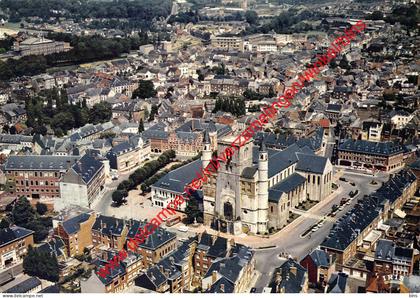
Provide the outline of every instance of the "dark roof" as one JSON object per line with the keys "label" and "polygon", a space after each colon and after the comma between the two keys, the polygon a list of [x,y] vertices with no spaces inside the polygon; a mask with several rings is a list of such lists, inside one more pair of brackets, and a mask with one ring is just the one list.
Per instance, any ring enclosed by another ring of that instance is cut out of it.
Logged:
{"label": "dark roof", "polygon": [[339,272],[341,273],[333,273],[330,278],[328,282],[327,291],[327,293],[345,293],[348,275],[345,273]]}
{"label": "dark roof", "polygon": [[293,173],[293,174],[282,180],[278,183],[274,185],[270,188],[270,191],[276,191],[286,193],[290,192],[295,189],[300,185],[304,184],[306,182],[306,178],[297,173]]}
{"label": "dark roof", "polygon": [[83,213],[64,221],[63,222],[62,224],[65,231],[69,234],[73,234],[79,231],[80,229],[80,223],[82,223],[89,219],[90,217],[91,216],[87,213]]}
{"label": "dark roof", "polygon": [[9,156],[6,162],[5,166],[5,170],[32,170],[61,171],[59,170],[65,171],[76,162],[79,158],[79,156],[54,156],[38,155],[24,156],[18,155],[20,156]]}
{"label": "dark roof", "polygon": [[361,140],[356,140],[347,139],[343,143],[339,145],[339,150],[342,151],[355,152],[364,154],[381,155],[386,156],[398,154],[403,152],[403,147],[399,145],[392,142],[376,142]]}
{"label": "dark roof", "polygon": [[60,289],[58,285],[52,285],[50,286],[45,288],[38,292],[39,293],[60,293]]}
{"label": "dark roof", "polygon": [[279,267],[274,270],[272,278],[268,286],[272,289],[270,293],[279,293],[283,291],[286,293],[299,293],[302,291],[306,278],[306,269],[293,259],[289,259]]}
{"label": "dark roof", "polygon": [[310,256],[314,262],[317,267],[329,267],[329,257],[325,251],[318,249],[314,249],[310,254]]}
{"label": "dark roof", "polygon": [[92,230],[98,231],[102,234],[110,236],[111,235],[113,235],[120,236],[125,226],[125,224],[124,220],[112,217],[100,215],[96,218],[96,220],[92,228]]}
{"label": "dark roof", "polygon": [[25,280],[12,287],[5,291],[5,293],[27,293],[29,292],[35,288],[41,285],[41,283],[39,279],[35,277],[31,277],[31,278]]}
{"label": "dark roof", "polygon": [[253,178],[255,174],[258,170],[257,167],[248,167],[244,168],[242,172],[241,177],[248,179],[253,179]]}
{"label": "dark roof", "polygon": [[342,108],[342,105],[338,104],[328,104],[326,110],[327,111],[329,111],[340,112]]}
{"label": "dark roof", "polygon": [[202,161],[199,159],[180,167],[170,172],[158,180],[158,181],[152,185],[156,187],[173,191],[179,193],[183,193],[185,186],[191,182],[196,176],[198,171],[199,173],[202,166]]}
{"label": "dark roof", "polygon": [[330,232],[321,245],[321,246],[335,249],[343,251],[356,239],[357,235],[363,231],[380,213],[383,210],[386,200],[392,204],[397,198],[401,196],[403,190],[416,180],[415,176],[411,171],[405,170],[401,170],[380,187],[378,190],[370,195],[358,200],[355,206],[350,210],[334,224]]}
{"label": "dark roof", "polygon": [[89,154],[85,154],[82,158],[77,161],[72,167],[73,170],[80,176],[81,176],[83,181],[87,184],[91,181],[100,170],[104,167],[103,163],[99,161],[90,155]]}
{"label": "dark roof", "polygon": [[205,291],[207,293],[233,293],[234,291],[234,286],[227,278],[223,277],[222,277],[213,284],[210,288]]}
{"label": "dark roof", "polygon": [[12,242],[26,237],[34,233],[34,231],[21,227],[17,226],[13,226],[9,228],[0,229],[0,247]]}
{"label": "dark roof", "polygon": [[328,162],[328,158],[321,156],[319,156],[312,154],[297,153],[298,158],[299,160],[296,166],[296,170],[302,171],[305,172],[309,172],[319,174],[323,174],[326,166]]}
{"label": "dark roof", "polygon": [[227,241],[229,241],[225,238],[219,237],[217,237],[213,245],[210,246],[210,248],[207,253],[207,256],[215,258],[222,257],[223,257],[226,255],[227,251]]}
{"label": "dark roof", "polygon": [[[168,231],[161,227],[158,227],[153,233],[149,235],[145,241],[138,246],[145,248],[153,250],[176,238],[176,234]],[[145,221],[130,220],[128,223],[129,227],[127,238],[134,238],[136,234],[139,230],[139,228],[143,228],[148,223]]]}

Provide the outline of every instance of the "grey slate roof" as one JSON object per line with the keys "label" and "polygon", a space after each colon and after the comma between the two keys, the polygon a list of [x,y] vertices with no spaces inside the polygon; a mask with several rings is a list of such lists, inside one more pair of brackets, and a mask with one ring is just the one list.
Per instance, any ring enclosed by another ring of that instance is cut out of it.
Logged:
{"label": "grey slate roof", "polygon": [[9,243],[28,236],[29,235],[34,233],[34,232],[25,228],[17,226],[13,226],[9,228],[0,229],[0,247],[2,247],[7,244]]}
{"label": "grey slate roof", "polygon": [[[289,259],[279,267],[274,270],[272,278],[268,286],[272,289],[270,293],[279,293],[283,290],[286,293],[299,293],[302,291],[305,280],[306,273],[306,269],[299,264],[299,263],[292,259]],[[280,274],[281,280],[275,279],[278,273]],[[291,270],[292,266],[296,268],[296,274]]]}
{"label": "grey slate roof", "polygon": [[196,177],[196,173],[199,173],[202,166],[201,160],[199,159],[188,164],[174,170],[170,172],[157,181],[153,186],[156,187],[173,191],[179,193],[183,193],[185,185],[189,184]]}
{"label": "grey slate roof", "polygon": [[92,230],[98,231],[103,234],[109,236],[113,235],[120,236],[125,226],[125,224],[124,220],[117,218],[107,216],[99,215],[96,219],[96,220],[92,228]]}
{"label": "grey slate roof", "polygon": [[403,147],[397,144],[390,142],[376,142],[361,140],[356,140],[347,139],[343,143],[339,145],[339,150],[342,151],[354,152],[358,153],[375,155],[388,156],[398,154],[403,152]]}
{"label": "grey slate roof", "polygon": [[41,285],[41,283],[39,279],[35,277],[31,277],[27,279],[14,286],[4,292],[7,293],[27,293],[34,289],[35,288]]}
{"label": "grey slate roof", "polygon": [[359,200],[356,205],[334,224],[330,232],[321,245],[323,247],[331,248],[342,251],[346,249],[356,238],[358,232],[362,232],[379,214],[383,208],[386,201],[390,202],[392,204],[398,197],[402,195],[402,189],[405,189],[409,184],[413,183],[416,179],[415,175],[410,171],[402,170],[385,183],[374,193]]}
{"label": "grey slate roof", "polygon": [[9,156],[6,162],[5,166],[5,170],[35,170],[58,171],[65,171],[72,165],[81,157],[77,156],[46,156],[31,155],[27,156]]}
{"label": "grey slate roof", "polygon": [[348,275],[345,273],[339,272],[341,273],[333,273],[330,278],[328,282],[327,291],[327,293],[345,293]]}
{"label": "grey slate roof", "polygon": [[299,160],[296,166],[296,170],[298,170],[304,172],[309,172],[318,174],[322,174],[324,171],[327,164],[328,159],[324,157],[311,154],[312,155],[300,153],[297,153],[298,158]]}
{"label": "grey slate roof", "polygon": [[[153,250],[157,248],[174,239],[177,236],[173,233],[168,231],[161,227],[158,227],[153,233],[149,235],[145,241],[138,246],[145,248]],[[139,230],[139,227],[143,228],[148,223],[144,221],[131,220],[129,223],[129,228],[127,238],[134,238],[136,234]]]}
{"label": "grey slate roof", "polygon": [[329,267],[329,257],[325,251],[318,249],[314,249],[310,254],[310,256],[317,267]]}
{"label": "grey slate roof", "polygon": [[86,213],[82,213],[63,222],[62,224],[65,231],[70,235],[75,233],[79,231],[80,229],[80,224],[84,222],[89,219],[90,215]]}
{"label": "grey slate roof", "polygon": [[90,155],[89,154],[85,154],[82,158],[77,161],[72,167],[73,170],[80,176],[81,176],[83,181],[87,184],[91,183],[90,182],[100,170],[104,167],[103,163],[99,161]]}

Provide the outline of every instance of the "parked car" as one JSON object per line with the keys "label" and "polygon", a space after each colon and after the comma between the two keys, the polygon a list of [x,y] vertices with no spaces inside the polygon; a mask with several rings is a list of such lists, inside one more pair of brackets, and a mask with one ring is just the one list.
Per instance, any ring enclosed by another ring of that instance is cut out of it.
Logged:
{"label": "parked car", "polygon": [[179,227],[178,230],[178,231],[183,232],[188,232],[189,228],[187,226],[183,225]]}
{"label": "parked car", "polygon": [[340,177],[339,180],[342,181],[347,182],[347,181],[344,177]]}

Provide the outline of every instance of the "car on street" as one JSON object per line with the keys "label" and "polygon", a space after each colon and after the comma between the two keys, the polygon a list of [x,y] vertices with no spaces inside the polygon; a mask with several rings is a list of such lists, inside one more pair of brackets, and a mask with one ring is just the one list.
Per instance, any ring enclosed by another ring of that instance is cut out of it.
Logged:
{"label": "car on street", "polygon": [[189,228],[187,226],[183,225],[179,227],[178,226],[178,231],[183,232],[188,232]]}
{"label": "car on street", "polygon": [[347,182],[346,178],[342,177],[340,177],[339,180],[345,182]]}

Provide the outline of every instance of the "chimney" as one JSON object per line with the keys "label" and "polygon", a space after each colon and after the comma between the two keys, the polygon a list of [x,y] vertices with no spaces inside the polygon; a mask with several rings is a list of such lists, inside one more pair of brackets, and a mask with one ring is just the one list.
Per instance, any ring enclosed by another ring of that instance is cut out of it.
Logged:
{"label": "chimney", "polygon": [[162,265],[159,265],[159,269],[161,273],[164,273],[164,270]]}
{"label": "chimney", "polygon": [[225,292],[224,285],[225,284],[220,284],[220,291],[224,293]]}
{"label": "chimney", "polygon": [[275,277],[275,282],[278,284],[280,284],[282,280],[281,272],[279,271],[277,271]]}
{"label": "chimney", "polygon": [[217,280],[217,271],[212,271],[212,284],[214,284]]}
{"label": "chimney", "polygon": [[331,253],[329,256],[329,265],[331,266],[333,263],[333,257]]}
{"label": "chimney", "polygon": [[295,266],[291,266],[290,268],[290,272],[295,276],[297,276],[297,267]]}

